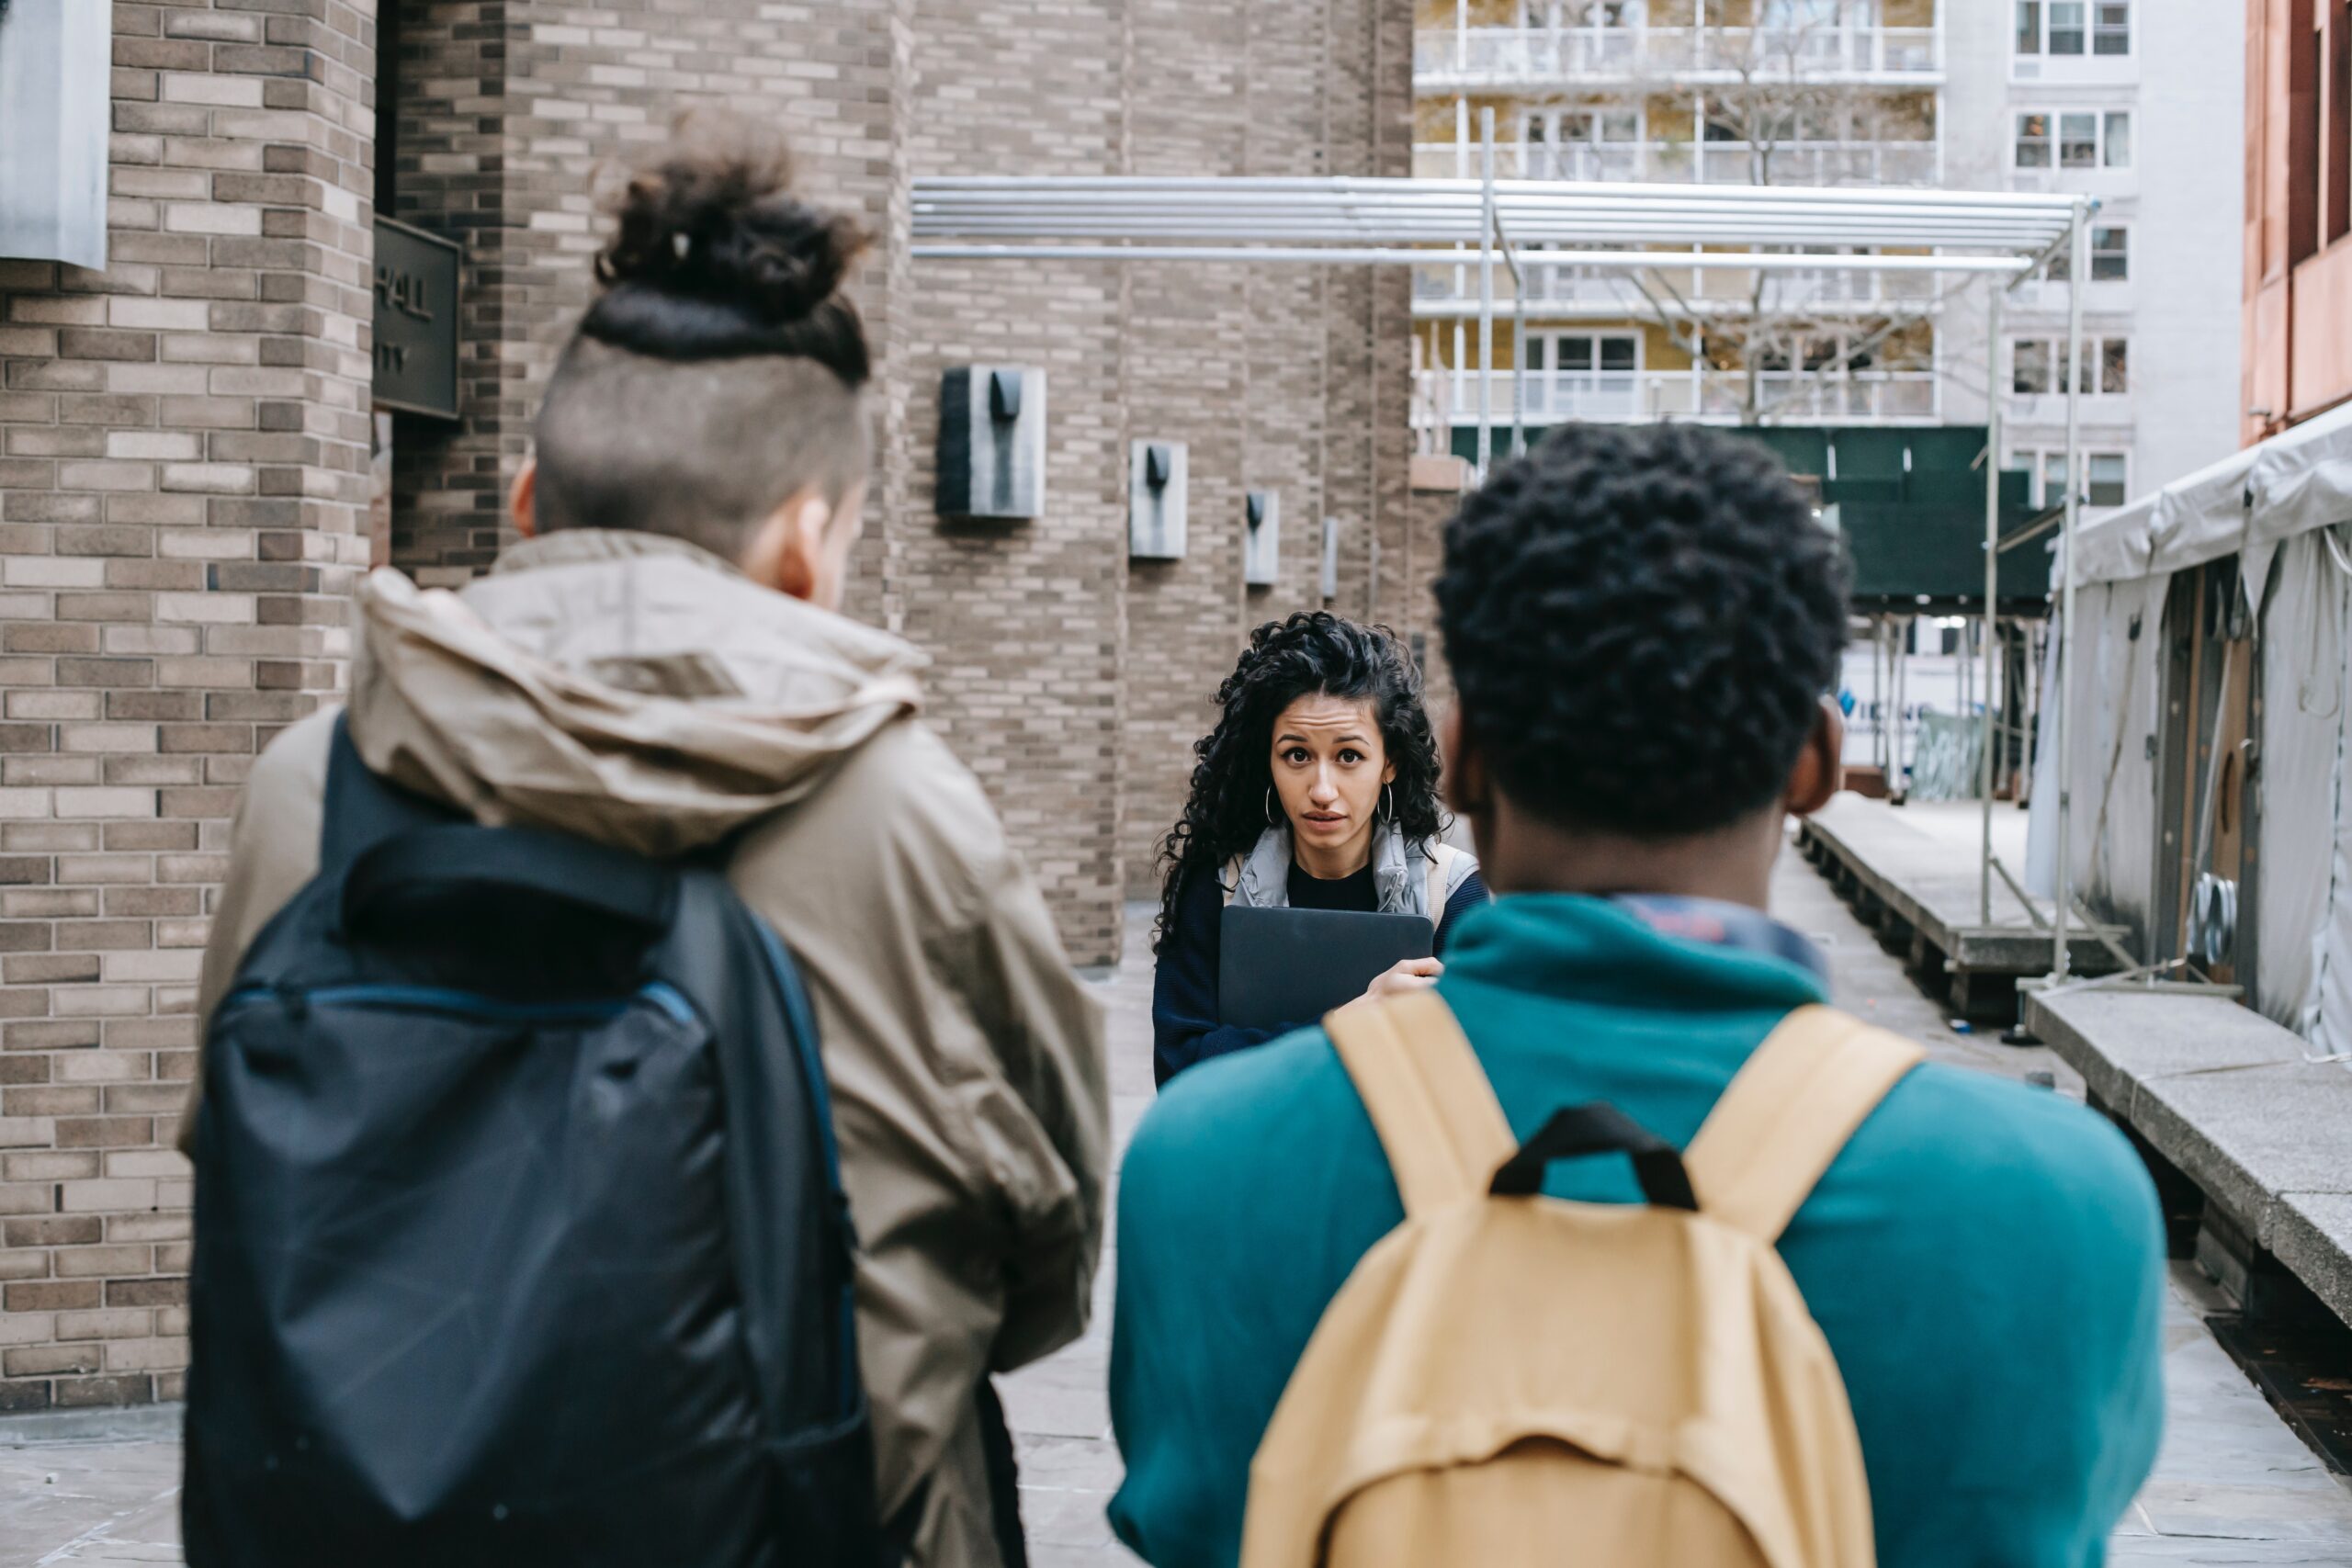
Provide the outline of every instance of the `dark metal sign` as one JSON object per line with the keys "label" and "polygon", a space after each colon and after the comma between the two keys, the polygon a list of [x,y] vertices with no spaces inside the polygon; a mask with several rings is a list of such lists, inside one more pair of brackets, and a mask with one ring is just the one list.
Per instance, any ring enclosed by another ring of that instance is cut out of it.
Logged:
{"label": "dark metal sign", "polygon": [[458,341],[460,248],[454,243],[396,221],[379,219],[375,223],[373,401],[376,408],[453,419],[458,416]]}

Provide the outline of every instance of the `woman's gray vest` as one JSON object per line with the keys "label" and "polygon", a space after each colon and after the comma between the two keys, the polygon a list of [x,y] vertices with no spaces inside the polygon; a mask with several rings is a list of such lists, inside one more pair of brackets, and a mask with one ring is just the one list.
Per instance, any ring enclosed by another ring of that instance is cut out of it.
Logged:
{"label": "woman's gray vest", "polygon": [[[1374,827],[1371,859],[1380,913],[1410,913],[1440,924],[1448,900],[1477,868],[1474,856],[1441,842],[1408,839],[1384,823]],[[1292,833],[1286,825],[1268,828],[1250,852],[1228,863],[1220,880],[1227,903],[1258,908],[1288,908],[1288,876],[1293,859]]]}

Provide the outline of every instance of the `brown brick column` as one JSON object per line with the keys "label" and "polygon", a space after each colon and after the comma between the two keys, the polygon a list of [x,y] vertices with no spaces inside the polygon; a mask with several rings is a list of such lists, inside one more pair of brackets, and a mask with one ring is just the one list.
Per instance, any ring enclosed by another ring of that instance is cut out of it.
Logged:
{"label": "brown brick column", "polygon": [[233,795],[258,745],[335,684],[346,651],[343,599],[365,549],[359,535],[367,434],[368,7],[334,1],[116,6],[111,259],[107,272],[0,261],[0,676],[7,718],[0,734],[0,1411],[175,1396],[184,1349],[188,1185],[184,1161],[165,1149],[192,1066],[194,980]]}

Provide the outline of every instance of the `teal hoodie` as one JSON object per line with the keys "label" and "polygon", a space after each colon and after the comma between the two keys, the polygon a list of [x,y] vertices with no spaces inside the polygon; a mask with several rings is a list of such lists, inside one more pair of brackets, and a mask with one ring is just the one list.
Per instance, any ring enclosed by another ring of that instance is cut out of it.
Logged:
{"label": "teal hoodie", "polygon": [[[2080,1568],[2103,1562],[2108,1536],[2154,1462],[2162,1419],[2159,1322],[2165,1256],[2152,1182],[2123,1137],[2101,1118],[2059,1095],[1931,1063],[1912,1072],[1865,1122],[1781,1238],[1781,1252],[1835,1354],[1850,1397],[1871,1481],[1879,1562],[1892,1568]],[[1401,1204],[1371,1122],[1319,1028],[1196,1068],[1172,1083],[1141,1124],[1122,1170],[1111,1404],[1128,1474],[1110,1510],[1118,1536],[1157,1568],[1229,1568],[1238,1559],[1250,1461],[1320,1314],[1363,1254],[1402,1219]],[[1569,896],[1517,896],[1464,918],[1441,985],[1522,1139],[1561,1106],[1605,1100],[1677,1145],[1686,1145],[1745,1058],[1792,1008],[1827,999],[1813,974],[1783,957],[1667,936],[1611,902]],[[1547,1192],[1593,1202],[1638,1199],[1623,1160],[1555,1165]]]}

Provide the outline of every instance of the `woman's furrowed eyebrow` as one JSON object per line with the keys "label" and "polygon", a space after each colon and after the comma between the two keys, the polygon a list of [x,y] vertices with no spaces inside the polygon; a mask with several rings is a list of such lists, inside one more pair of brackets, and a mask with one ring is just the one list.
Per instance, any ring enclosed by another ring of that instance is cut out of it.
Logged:
{"label": "woman's furrowed eyebrow", "polygon": [[[1341,734],[1334,738],[1332,743],[1338,745],[1354,744],[1360,746],[1364,743],[1364,738],[1352,732]],[[1276,744],[1295,743],[1305,744],[1308,738],[1294,732],[1286,732],[1276,737]]]}

